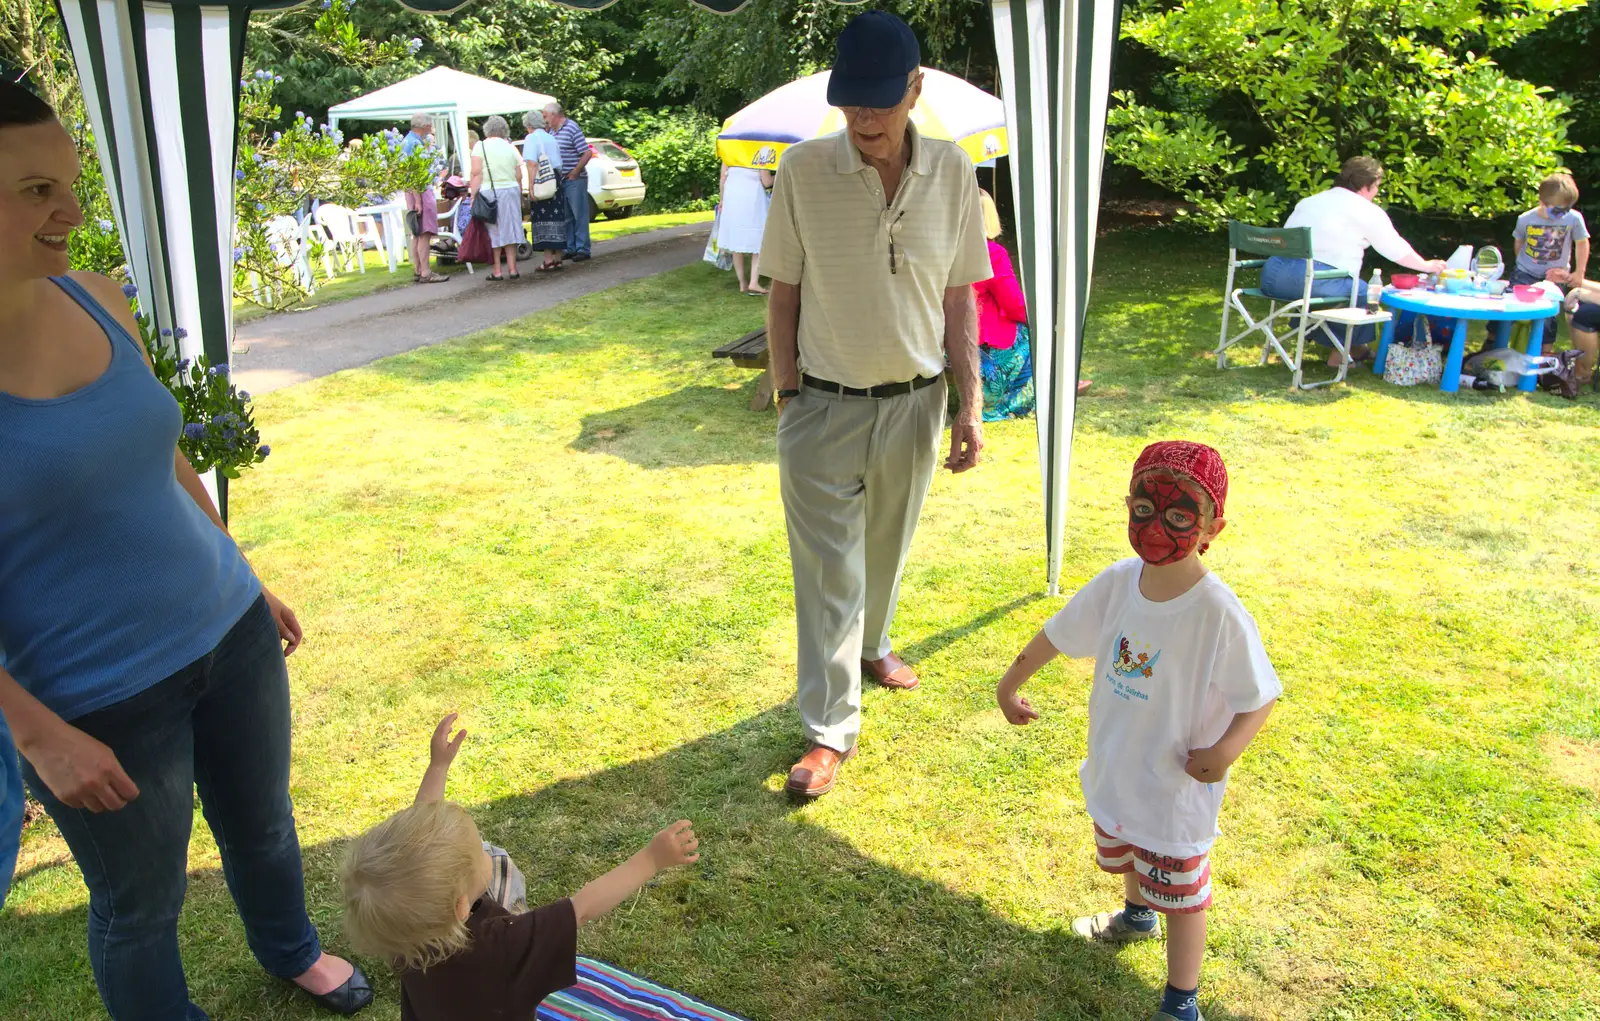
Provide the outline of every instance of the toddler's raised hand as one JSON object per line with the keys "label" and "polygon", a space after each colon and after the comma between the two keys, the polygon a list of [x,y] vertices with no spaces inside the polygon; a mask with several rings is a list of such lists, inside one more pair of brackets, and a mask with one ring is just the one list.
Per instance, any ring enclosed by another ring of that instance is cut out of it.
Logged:
{"label": "toddler's raised hand", "polygon": [[1023,726],[1039,718],[1039,714],[1032,706],[1027,698],[1014,694],[1009,694],[1002,691],[997,694],[998,702],[1007,721],[1015,726]]}
{"label": "toddler's raised hand", "polygon": [[446,715],[435,728],[430,741],[430,765],[448,768],[456,756],[467,734],[464,728],[451,737],[450,731],[458,717],[457,713],[453,712]]}
{"label": "toddler's raised hand", "polygon": [[657,833],[648,846],[647,852],[654,867],[658,871],[698,861],[698,840],[689,820],[679,820]]}

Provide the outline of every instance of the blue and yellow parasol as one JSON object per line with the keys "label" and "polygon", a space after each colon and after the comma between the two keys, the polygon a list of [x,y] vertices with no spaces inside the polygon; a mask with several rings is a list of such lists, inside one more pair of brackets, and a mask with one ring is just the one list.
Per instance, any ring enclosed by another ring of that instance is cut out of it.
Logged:
{"label": "blue and yellow parasol", "polygon": [[[830,72],[825,71],[784,85],[729,117],[724,123],[717,142],[718,155],[727,165],[763,169],[776,169],[784,150],[796,143],[836,132],[845,127],[842,113],[825,99]],[[923,92],[910,117],[924,136],[955,141],[976,164],[1007,154],[1009,150],[1004,103],[959,77],[924,67]]]}

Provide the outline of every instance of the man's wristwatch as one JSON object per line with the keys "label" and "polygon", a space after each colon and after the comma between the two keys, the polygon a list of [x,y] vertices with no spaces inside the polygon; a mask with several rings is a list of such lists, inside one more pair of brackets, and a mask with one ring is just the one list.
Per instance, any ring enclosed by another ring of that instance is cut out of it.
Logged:
{"label": "man's wristwatch", "polygon": [[777,398],[781,400],[787,400],[798,396],[801,392],[798,388],[792,389],[779,389],[776,393]]}

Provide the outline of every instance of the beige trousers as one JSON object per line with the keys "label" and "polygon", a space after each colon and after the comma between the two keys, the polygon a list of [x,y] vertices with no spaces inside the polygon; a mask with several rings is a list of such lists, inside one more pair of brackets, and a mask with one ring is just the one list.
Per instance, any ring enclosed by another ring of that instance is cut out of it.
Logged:
{"label": "beige trousers", "polygon": [[854,747],[861,727],[861,659],[876,660],[892,651],[889,632],[894,617],[903,565],[936,467],[945,420],[947,387],[936,384],[905,395],[881,400],[830,394],[807,387],[784,408],[776,442],[793,571],[798,635],[798,706],[807,739],[842,752]]}

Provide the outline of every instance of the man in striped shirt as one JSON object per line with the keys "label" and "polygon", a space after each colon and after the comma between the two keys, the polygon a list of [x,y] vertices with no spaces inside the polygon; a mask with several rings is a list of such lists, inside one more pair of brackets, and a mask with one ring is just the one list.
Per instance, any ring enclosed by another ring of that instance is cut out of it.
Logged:
{"label": "man in striped shirt", "polygon": [[566,251],[568,259],[577,263],[590,259],[589,202],[586,167],[592,156],[586,137],[578,125],[566,116],[559,103],[552,102],[544,108],[547,123],[560,148],[563,166],[567,169],[561,186],[566,205],[567,219]]}

